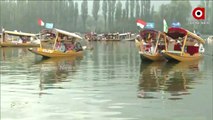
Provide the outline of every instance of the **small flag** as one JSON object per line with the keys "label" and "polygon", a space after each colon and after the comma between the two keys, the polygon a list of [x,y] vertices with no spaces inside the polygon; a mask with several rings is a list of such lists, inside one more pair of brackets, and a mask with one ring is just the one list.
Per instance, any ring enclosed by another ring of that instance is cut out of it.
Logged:
{"label": "small flag", "polygon": [[167,33],[168,31],[168,26],[165,19],[163,21],[163,27],[164,25],[163,31]]}
{"label": "small flag", "polygon": [[46,23],[45,26],[45,28],[50,29],[54,28],[53,27],[53,23]]}
{"label": "small flag", "polygon": [[194,28],[193,32],[196,34],[196,32]]}
{"label": "small flag", "polygon": [[139,26],[140,28],[144,28],[145,27],[147,23],[140,19],[138,19],[136,20],[137,26]]}
{"label": "small flag", "polygon": [[44,26],[44,21],[43,23],[42,19],[39,18],[38,21],[38,25],[43,26]]}
{"label": "small flag", "polygon": [[180,22],[173,22],[172,25],[172,27],[181,27],[181,26]]}
{"label": "small flag", "polygon": [[155,23],[151,22],[147,22],[146,26],[144,27],[148,29],[153,29],[155,27]]}

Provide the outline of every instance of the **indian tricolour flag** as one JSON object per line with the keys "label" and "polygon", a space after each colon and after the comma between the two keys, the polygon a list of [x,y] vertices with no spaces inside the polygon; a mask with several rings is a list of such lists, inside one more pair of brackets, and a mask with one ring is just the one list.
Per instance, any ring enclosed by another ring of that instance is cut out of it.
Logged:
{"label": "indian tricolour flag", "polygon": [[39,18],[38,21],[38,25],[43,26],[44,26],[44,21],[43,23],[42,19]]}
{"label": "indian tricolour flag", "polygon": [[168,26],[165,19],[163,19],[163,31],[167,33],[168,31]]}
{"label": "indian tricolour flag", "polygon": [[144,28],[145,27],[147,23],[144,21],[140,19],[138,19],[136,20],[137,26],[141,27],[139,28]]}

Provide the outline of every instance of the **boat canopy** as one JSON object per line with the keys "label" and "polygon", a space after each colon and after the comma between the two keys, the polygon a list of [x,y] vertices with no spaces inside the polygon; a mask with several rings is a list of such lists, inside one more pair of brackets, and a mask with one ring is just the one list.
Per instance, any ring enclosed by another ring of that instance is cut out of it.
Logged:
{"label": "boat canopy", "polygon": [[168,30],[168,32],[166,34],[170,37],[174,39],[178,39],[180,36],[182,38],[187,35],[190,36],[190,37],[195,39],[199,42],[204,44],[205,42],[202,38],[191,32],[183,28],[170,27]]}
{"label": "boat canopy", "polygon": [[155,39],[156,38],[159,31],[151,29],[145,29],[141,31],[140,30],[140,35],[143,39],[147,39],[151,37],[153,39]]}
{"label": "boat canopy", "polygon": [[3,33],[16,36],[22,36],[35,37],[37,35],[35,34],[22,32],[12,31],[3,31]]}
{"label": "boat canopy", "polygon": [[82,39],[82,37],[74,33],[72,33],[62,30],[54,28],[53,30],[58,33],[59,33],[69,36],[74,37],[78,39]]}
{"label": "boat canopy", "polygon": [[130,35],[130,33],[123,33],[119,34],[119,36],[123,36]]}

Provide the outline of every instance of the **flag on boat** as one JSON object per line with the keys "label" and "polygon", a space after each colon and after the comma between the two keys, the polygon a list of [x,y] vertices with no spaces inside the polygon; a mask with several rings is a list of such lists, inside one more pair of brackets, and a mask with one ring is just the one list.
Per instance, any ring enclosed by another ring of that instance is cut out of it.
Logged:
{"label": "flag on boat", "polygon": [[145,27],[145,28],[150,29],[156,28],[155,27],[155,23],[153,22],[147,22],[146,26]]}
{"label": "flag on boat", "polygon": [[43,23],[42,19],[39,18],[38,21],[38,25],[43,26],[44,26],[44,21]]}
{"label": "flag on boat", "polygon": [[144,21],[140,19],[138,19],[136,20],[137,26],[141,27],[139,28],[144,28],[145,27],[147,23]]}
{"label": "flag on boat", "polygon": [[173,22],[172,25],[172,27],[181,27],[181,26],[180,22]]}
{"label": "flag on boat", "polygon": [[168,26],[165,19],[163,21],[163,27],[164,25],[163,31],[167,33],[168,31]]}
{"label": "flag on boat", "polygon": [[45,26],[45,28],[50,29],[54,28],[53,27],[53,23],[46,23]]}

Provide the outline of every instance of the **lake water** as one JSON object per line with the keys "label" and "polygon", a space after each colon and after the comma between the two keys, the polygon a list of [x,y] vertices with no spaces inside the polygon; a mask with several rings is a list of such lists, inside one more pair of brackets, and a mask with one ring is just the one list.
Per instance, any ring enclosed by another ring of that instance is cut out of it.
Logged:
{"label": "lake water", "polygon": [[198,62],[182,63],[164,63],[166,62],[141,63],[140,58],[133,42],[93,42],[94,51],[85,51],[84,58],[56,59],[48,59],[42,60],[40,56],[37,56],[31,53],[25,48],[0,48],[1,61],[1,120],[212,120],[213,104],[212,105],[213,56],[213,45],[206,45],[206,51],[204,59]]}

